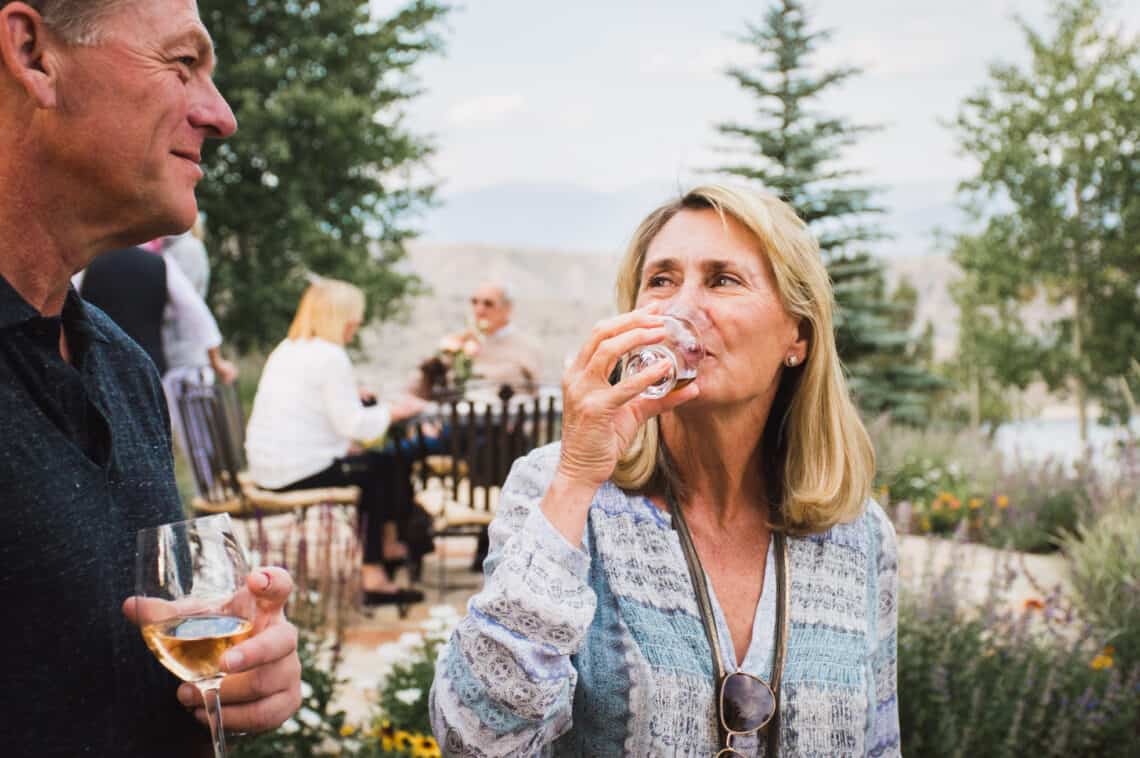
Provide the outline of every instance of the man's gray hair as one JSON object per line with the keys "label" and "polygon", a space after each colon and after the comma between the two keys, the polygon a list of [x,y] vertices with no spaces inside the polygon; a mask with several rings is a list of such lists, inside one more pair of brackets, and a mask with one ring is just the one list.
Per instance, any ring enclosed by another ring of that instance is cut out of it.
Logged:
{"label": "man's gray hair", "polygon": [[[100,34],[99,21],[116,7],[136,0],[21,0],[39,12],[46,26],[70,44],[91,45],[100,43]],[[0,9],[6,6],[15,0],[0,0]]]}

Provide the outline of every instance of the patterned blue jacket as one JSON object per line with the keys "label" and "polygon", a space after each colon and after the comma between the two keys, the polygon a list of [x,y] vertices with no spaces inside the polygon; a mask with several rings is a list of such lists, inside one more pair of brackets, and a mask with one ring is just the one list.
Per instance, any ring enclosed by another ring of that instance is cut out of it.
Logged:
{"label": "patterned blue jacket", "polygon": [[[446,756],[713,756],[718,749],[711,658],[680,544],[668,516],[642,496],[628,494],[609,482],[600,489],[591,505],[583,550],[571,546],[536,507],[553,479],[559,456],[557,443],[535,451],[516,462],[501,494],[496,518],[490,529],[491,549],[485,567],[486,583],[441,654],[430,699],[434,732]],[[897,549],[893,527],[877,504],[870,500],[860,518],[817,536],[789,539],[790,631],[780,702],[781,756],[892,756],[900,754],[896,693]],[[758,610],[753,642],[742,668],[767,680],[771,672],[775,590],[766,582]],[[728,666],[736,662],[718,605],[718,626]],[[762,739],[734,743],[746,755],[763,755]]]}

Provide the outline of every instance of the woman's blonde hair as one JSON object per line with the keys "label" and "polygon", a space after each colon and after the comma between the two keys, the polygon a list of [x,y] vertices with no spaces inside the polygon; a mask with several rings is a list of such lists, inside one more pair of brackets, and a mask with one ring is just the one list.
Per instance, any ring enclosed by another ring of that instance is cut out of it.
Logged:
{"label": "woman's blonde hair", "polygon": [[288,338],[292,340],[316,337],[337,344],[344,344],[346,327],[349,322],[362,323],[365,310],[365,296],[359,288],[347,282],[333,279],[315,278],[304,293],[288,333]]}
{"label": "woman's blonde hair", "polygon": [[[763,434],[765,479],[774,525],[793,533],[818,533],[859,516],[870,491],[875,466],[873,447],[847,389],[835,344],[832,312],[833,296],[830,280],[820,256],[818,243],[791,207],[771,194],[746,188],[707,184],[693,189],[650,213],[636,230],[619,268],[617,280],[617,306],[622,313],[635,308],[646,254],[652,240],[672,217],[685,210],[715,210],[725,222],[731,216],[755,236],[769,265],[785,310],[798,320],[809,344],[805,362],[793,368],[785,367]],[[652,419],[641,428],[615,468],[613,479],[620,488],[637,491],[659,491],[668,485],[684,492],[660,437],[658,419]]]}

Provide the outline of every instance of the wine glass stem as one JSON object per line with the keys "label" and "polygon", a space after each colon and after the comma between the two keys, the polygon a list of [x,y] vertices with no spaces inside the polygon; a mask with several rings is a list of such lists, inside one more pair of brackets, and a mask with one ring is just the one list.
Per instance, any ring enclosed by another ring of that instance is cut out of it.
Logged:
{"label": "wine glass stem", "polygon": [[204,698],[205,706],[213,744],[215,758],[226,758],[225,738],[223,729],[220,696],[220,688],[222,677],[216,677],[211,679],[203,680],[195,683]]}

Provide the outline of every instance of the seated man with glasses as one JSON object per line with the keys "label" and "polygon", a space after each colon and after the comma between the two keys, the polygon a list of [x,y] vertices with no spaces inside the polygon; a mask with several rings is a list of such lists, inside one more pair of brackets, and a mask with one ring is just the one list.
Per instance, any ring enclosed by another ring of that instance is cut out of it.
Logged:
{"label": "seated man with glasses", "polygon": [[430,398],[439,390],[460,380],[467,386],[469,396],[473,394],[493,399],[498,396],[505,384],[513,394],[531,394],[535,392],[540,376],[540,357],[537,345],[512,325],[513,303],[509,287],[501,283],[483,283],[470,298],[472,328],[462,333],[444,338],[444,353],[462,354],[468,376],[458,377],[458,368],[454,359],[448,367],[436,357],[421,364],[419,377],[412,391],[421,397]]}

